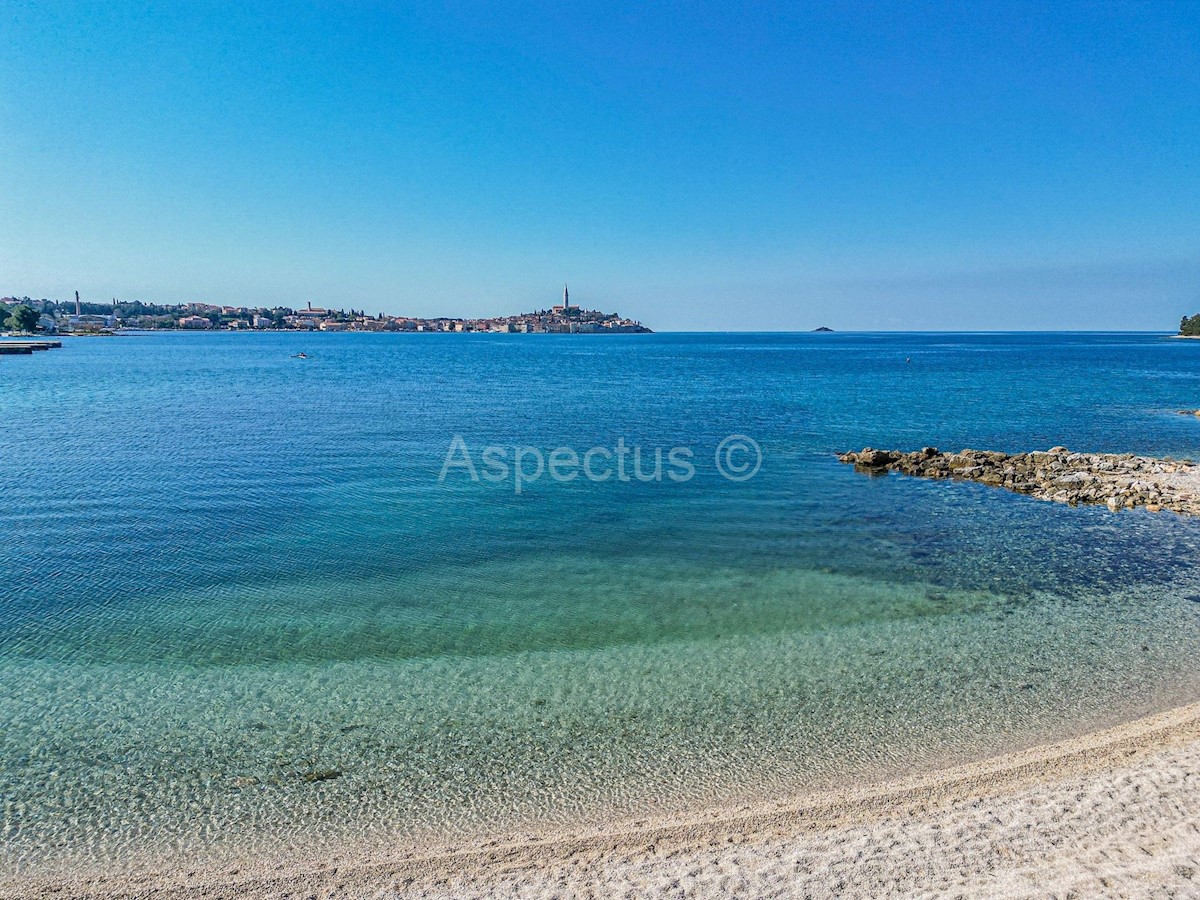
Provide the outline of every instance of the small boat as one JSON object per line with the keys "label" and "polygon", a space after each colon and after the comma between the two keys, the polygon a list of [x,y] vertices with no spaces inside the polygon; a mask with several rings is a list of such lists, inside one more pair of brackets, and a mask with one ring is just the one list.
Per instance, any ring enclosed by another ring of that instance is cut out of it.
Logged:
{"label": "small boat", "polygon": [[307,354],[300,352],[292,355],[291,358],[298,359],[308,359]]}

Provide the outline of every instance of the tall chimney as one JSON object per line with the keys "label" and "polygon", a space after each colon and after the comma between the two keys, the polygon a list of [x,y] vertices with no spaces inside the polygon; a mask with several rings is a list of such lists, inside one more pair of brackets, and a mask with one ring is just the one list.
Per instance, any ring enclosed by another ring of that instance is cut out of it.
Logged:
{"label": "tall chimney", "polygon": [[78,291],[75,291],[75,296],[76,316],[81,316],[81,311],[80,296]]}

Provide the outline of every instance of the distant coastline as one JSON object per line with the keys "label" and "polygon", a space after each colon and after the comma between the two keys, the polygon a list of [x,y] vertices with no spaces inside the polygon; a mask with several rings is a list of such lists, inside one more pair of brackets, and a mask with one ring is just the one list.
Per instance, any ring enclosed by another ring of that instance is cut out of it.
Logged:
{"label": "distant coastline", "polygon": [[394,316],[381,313],[372,317],[362,310],[315,307],[310,301],[304,308],[276,307],[221,306],[203,303],[157,304],[138,302],[83,303],[77,291],[74,303],[11,297],[0,298],[0,321],[10,314],[27,320],[27,333],[58,334],[110,334],[123,329],[141,330],[238,331],[412,332],[636,334],[653,332],[639,321],[613,312],[586,309],[571,302],[568,288],[564,285],[561,302],[551,307],[513,315],[483,318]]}

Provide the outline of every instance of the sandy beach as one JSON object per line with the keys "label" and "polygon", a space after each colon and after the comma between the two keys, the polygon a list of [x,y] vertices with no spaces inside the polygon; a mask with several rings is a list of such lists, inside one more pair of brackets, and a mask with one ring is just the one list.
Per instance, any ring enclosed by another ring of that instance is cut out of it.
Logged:
{"label": "sandy beach", "polygon": [[3,896],[16,898],[113,897],[166,898],[606,897],[1065,896],[1185,896],[1200,890],[1200,703],[1086,736],[937,773],[861,789],[819,794],[762,806],[711,810],[686,821],[648,821],[577,833],[533,834],[491,841],[483,847],[453,847],[308,861],[264,869],[181,872],[83,882],[0,881]]}

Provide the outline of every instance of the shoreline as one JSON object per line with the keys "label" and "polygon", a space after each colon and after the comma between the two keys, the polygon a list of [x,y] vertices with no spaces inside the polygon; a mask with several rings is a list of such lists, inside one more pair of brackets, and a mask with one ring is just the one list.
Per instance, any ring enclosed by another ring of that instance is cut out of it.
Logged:
{"label": "shoreline", "polygon": [[[964,864],[963,873],[977,877],[999,864],[974,857],[996,847],[992,829],[1011,830],[1011,841],[1033,840],[1041,849],[1012,850],[1015,869],[1054,847],[1064,872],[1077,872],[1077,839],[1146,822],[1152,836],[1167,832],[1162,808],[1137,809],[1157,795],[1141,782],[1156,783],[1163,772],[1184,773],[1156,796],[1190,822],[1200,807],[1200,790],[1195,783],[1200,761],[1200,701],[1074,738],[921,775],[751,805],[728,805],[692,813],[577,830],[559,829],[506,835],[469,847],[458,844],[344,854],[324,860],[290,860],[285,864],[96,878],[42,880],[23,877],[0,880],[0,892],[14,900],[52,897],[267,898],[302,892],[301,896],[538,896],[540,884],[548,894],[594,894],[597,880],[609,882],[612,890],[656,891],[646,881],[715,868],[728,876],[766,879],[754,890],[787,890],[793,879],[832,873],[847,852],[856,867],[869,850],[885,872],[895,865],[914,878],[914,867],[905,854],[945,851]],[[1151,852],[1145,846],[1130,848],[1135,857],[1092,872],[1103,884],[1144,870]],[[1170,860],[1181,854],[1193,862],[1200,860],[1200,829],[1181,827]],[[1057,813],[1087,795],[1093,804],[1064,819]],[[1189,862],[1170,862],[1183,878],[1191,870],[1200,882],[1200,871]],[[723,896],[722,884],[701,882],[699,894]],[[808,873],[797,870],[796,853],[813,862]],[[904,891],[937,889],[920,883]],[[1129,842],[1117,834],[1116,850]],[[1040,808],[1049,818],[1028,815]]]}

